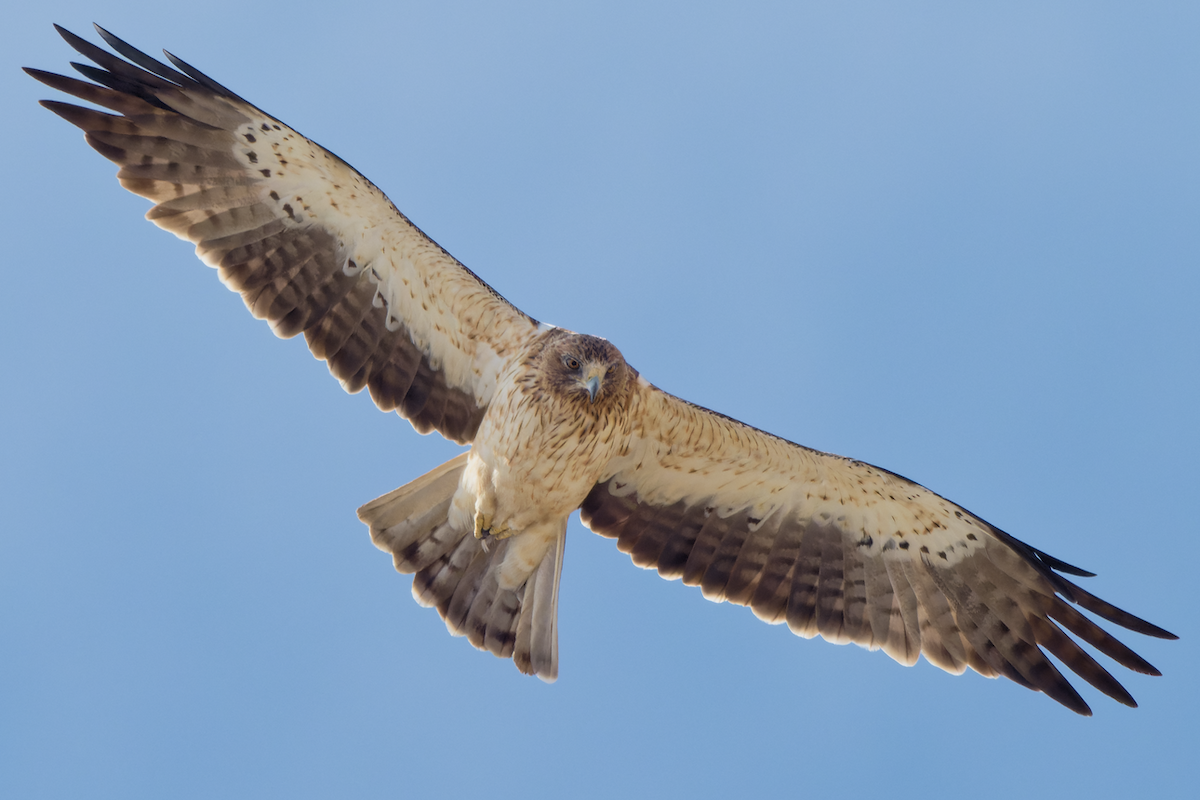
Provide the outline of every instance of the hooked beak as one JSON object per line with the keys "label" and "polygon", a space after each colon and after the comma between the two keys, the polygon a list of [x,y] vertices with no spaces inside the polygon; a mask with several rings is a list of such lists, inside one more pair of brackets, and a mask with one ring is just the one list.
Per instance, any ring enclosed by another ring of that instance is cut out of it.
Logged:
{"label": "hooked beak", "polygon": [[584,383],[591,403],[594,403],[600,389],[601,381],[601,376],[595,372],[591,372],[586,379]]}

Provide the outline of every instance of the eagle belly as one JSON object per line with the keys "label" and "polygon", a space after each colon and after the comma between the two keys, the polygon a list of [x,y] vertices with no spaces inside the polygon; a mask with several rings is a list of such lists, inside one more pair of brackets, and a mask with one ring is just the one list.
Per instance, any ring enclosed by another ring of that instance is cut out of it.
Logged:
{"label": "eagle belly", "polygon": [[553,547],[568,515],[578,508],[599,479],[618,448],[620,419],[578,402],[538,390],[532,381],[518,377],[505,383],[487,411],[474,440],[465,469],[451,506],[450,521],[459,530],[483,529],[484,539],[510,539],[498,578],[502,588],[515,589],[525,582]]}

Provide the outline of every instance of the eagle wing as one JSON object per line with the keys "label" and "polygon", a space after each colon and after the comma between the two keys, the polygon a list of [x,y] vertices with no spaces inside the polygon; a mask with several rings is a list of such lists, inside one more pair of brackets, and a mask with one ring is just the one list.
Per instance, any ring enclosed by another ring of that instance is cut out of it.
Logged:
{"label": "eagle wing", "polygon": [[678,399],[639,379],[631,402],[632,433],[627,447],[581,505],[583,523],[616,543],[637,565],[700,588],[707,599],[749,606],[761,620],[786,625],[800,636],[879,649],[908,666],[922,654],[934,665],[957,675],[969,667],[988,677],[1001,675],[1046,694],[1080,714],[1091,714],[1087,704],[1047,657],[1042,648],[1101,691],[1129,706],[1137,705],[1127,690],[1063,631],[1063,627],[1132,671],[1156,675],[1159,671],[1079,612],[1073,603],[1125,628],[1164,639],[1176,637],[1091,595],[1059,574],[1091,575],[1028,546],[919,484],[871,465],[803,447]]}
{"label": "eagle wing", "polygon": [[90,103],[115,111],[115,115],[52,100],[41,104],[83,130],[88,144],[121,167],[117,176],[124,187],[155,202],[146,218],[196,245],[196,253],[281,338],[304,333],[309,347],[351,394],[366,388],[381,410],[396,410],[424,434],[436,430],[460,444],[472,439],[508,360],[537,334],[538,323],[518,310],[414,226],[374,185],[344,161],[168,53],[177,70],[159,62],[98,27],[99,33],[127,62],[56,26],[68,43],[99,66],[71,65],[94,83],[27,68],[37,80]]}

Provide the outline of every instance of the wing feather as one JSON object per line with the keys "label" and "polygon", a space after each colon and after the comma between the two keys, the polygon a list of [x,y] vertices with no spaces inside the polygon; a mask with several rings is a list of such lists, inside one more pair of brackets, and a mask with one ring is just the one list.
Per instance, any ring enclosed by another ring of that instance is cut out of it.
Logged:
{"label": "wing feather", "polygon": [[717,553],[720,543],[733,526],[733,521],[722,517],[717,513],[709,513],[697,533],[683,570],[682,581],[685,585],[700,586],[705,597],[718,602],[723,599],[723,584],[717,574],[710,575],[708,585],[704,584],[704,579]]}
{"label": "wing feather", "polygon": [[895,654],[889,651],[889,655],[906,666],[914,665],[918,660],[923,647],[921,632],[919,602],[914,589],[909,579],[909,565],[905,562],[892,558],[884,558],[885,572],[894,590],[894,599],[903,629],[903,637],[894,640]]}
{"label": "wing feather", "polygon": [[1172,635],[1085,592],[1058,574],[1089,575],[1017,540],[918,484],[876,467],[802,447],[672,397],[639,379],[632,401],[632,433],[627,445],[581,506],[584,523],[600,534],[616,538],[637,564],[700,587],[707,598],[747,605],[767,623],[785,622],[795,634],[883,650],[900,663],[914,664],[920,655],[947,672],[961,673],[968,667],[988,677],[1002,675],[1045,694],[1083,715],[1091,711],[1048,656],[1052,655],[1092,685],[1122,703],[1134,704],[1127,691],[1054,622],[1134,671],[1157,674],[1157,670],[1079,612],[1072,602],[1131,630],[1167,638]]}
{"label": "wing feather", "polygon": [[[694,544],[699,536],[704,523],[703,509],[689,508],[685,513],[681,509],[685,504],[679,503],[673,508],[679,515],[677,522],[672,520],[671,507],[665,507],[658,523],[660,529],[664,531],[665,539],[658,557],[658,571],[663,577],[671,580],[682,579]],[[631,509],[624,524],[629,527],[631,538],[636,538],[640,530],[640,519],[632,513],[637,510],[635,495],[624,499]],[[652,561],[646,566],[654,566]]]}
{"label": "wing feather", "polygon": [[903,570],[916,598],[915,606],[922,653],[928,661],[942,669],[955,674],[963,673],[965,657],[961,641],[961,635],[945,595],[929,573],[920,564],[909,561],[896,561],[897,565]]}
{"label": "wing feather", "polygon": [[800,532],[792,526],[782,524],[782,519],[773,529],[766,532],[771,538],[771,548],[749,602],[755,614],[761,619],[771,624],[781,624],[785,622],[796,561],[799,555],[801,541]]}
{"label": "wing feather", "polygon": [[852,547],[844,543],[844,566],[842,616],[842,635],[838,638],[825,637],[837,643],[857,642],[866,647],[872,647],[874,643],[867,619],[866,611],[868,600],[866,586],[866,565],[856,542]]}
{"label": "wing feather", "polygon": [[915,664],[919,657],[920,647],[915,616],[905,613],[905,603],[911,595],[907,581],[901,576],[894,577],[888,561],[882,558],[870,558],[863,563],[868,574],[867,585],[872,628],[874,640],[884,652],[899,663],[907,665]]}
{"label": "wing feather", "polygon": [[[729,585],[735,565],[750,534],[748,522],[744,513],[720,521],[720,525],[710,528],[707,523],[702,530],[702,536],[711,530],[712,535],[710,539],[715,546],[714,550],[703,566],[703,572],[699,580],[702,591],[705,597],[716,600],[729,600]],[[698,540],[696,550],[701,544]]]}
{"label": "wing feather", "polygon": [[727,601],[746,606],[754,595],[764,577],[764,571],[771,558],[775,536],[773,532],[777,530],[782,521],[777,514],[765,520],[760,520],[753,535],[749,535],[749,528],[732,566],[725,590]]}
{"label": "wing feather", "polygon": [[408,221],[373,184],[343,161],[169,53],[172,68],[98,28],[102,37],[123,59],[59,27],[64,40],[98,66],[72,65],[93,83],[37,70],[26,70],[40,82],[116,114],[54,101],[42,104],[83,131],[90,146],[119,165],[118,179],[124,187],[156,203],[146,216],[157,225],[193,243],[201,260],[218,269],[221,280],[282,338],[303,333],[310,348],[349,392],[367,388],[380,409],[397,411],[423,433],[435,430],[458,442],[471,441],[507,361],[537,335],[537,322],[513,307]]}
{"label": "wing feather", "polygon": [[669,540],[679,527],[677,523],[679,516],[670,508],[666,508],[649,515],[643,525],[634,529],[636,535],[627,537],[623,545],[621,538],[618,538],[618,549],[625,547],[635,565],[647,568],[658,565]]}
{"label": "wing feather", "polygon": [[803,529],[800,549],[792,571],[792,578],[788,600],[786,621],[789,629],[796,635],[809,639],[819,633],[816,618],[817,597],[822,563],[826,543],[832,536],[840,536],[840,531],[821,524],[815,524]]}

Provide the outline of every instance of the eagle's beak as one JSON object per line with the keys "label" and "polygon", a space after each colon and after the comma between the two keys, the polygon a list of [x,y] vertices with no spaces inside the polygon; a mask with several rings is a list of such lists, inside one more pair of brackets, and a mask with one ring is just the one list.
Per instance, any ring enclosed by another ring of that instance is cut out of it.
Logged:
{"label": "eagle's beak", "polygon": [[585,380],[585,386],[591,403],[594,403],[600,389],[601,381],[601,376],[595,372],[591,372]]}

